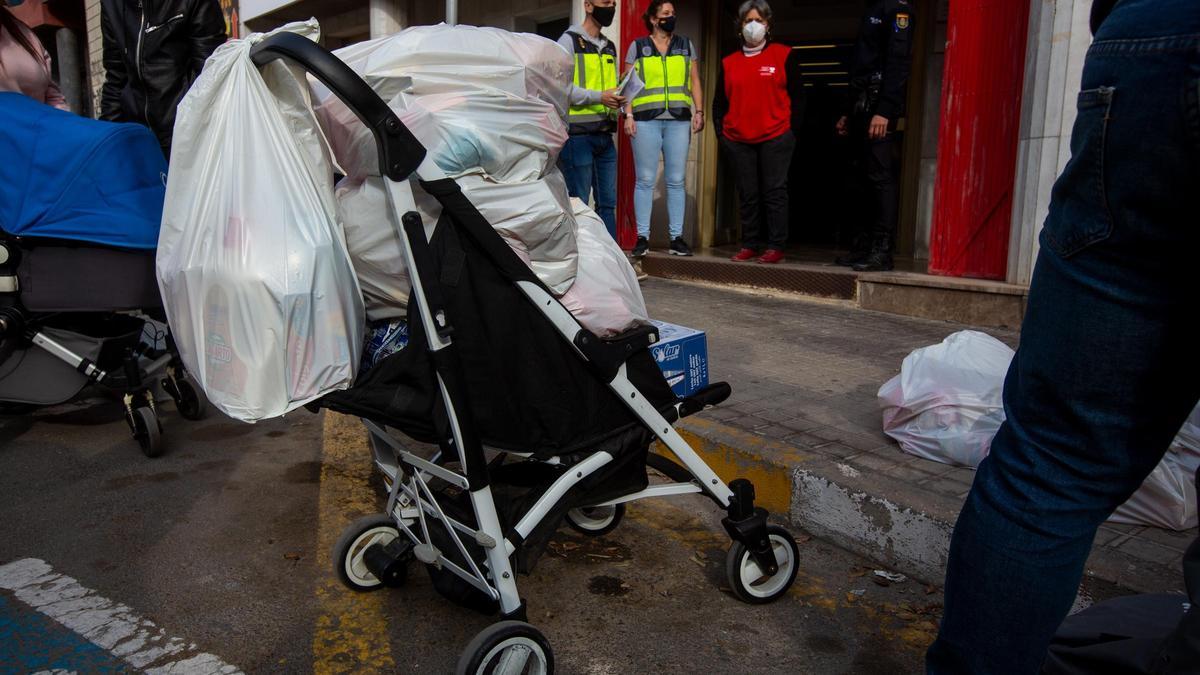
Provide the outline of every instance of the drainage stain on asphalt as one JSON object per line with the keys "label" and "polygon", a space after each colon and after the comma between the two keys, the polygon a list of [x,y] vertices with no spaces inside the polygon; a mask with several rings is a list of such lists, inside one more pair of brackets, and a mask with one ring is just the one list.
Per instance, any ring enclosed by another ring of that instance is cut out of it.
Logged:
{"label": "drainage stain on asphalt", "polygon": [[288,483],[311,484],[319,483],[321,475],[322,463],[319,461],[307,461],[291,465],[285,472],[284,478]]}
{"label": "drainage stain on asphalt", "polygon": [[605,575],[591,577],[588,586],[588,590],[593,594],[613,597],[626,595],[630,590],[629,585],[619,578]]}
{"label": "drainage stain on asphalt", "polygon": [[159,483],[177,480],[181,477],[177,472],[163,472],[152,474],[137,474],[113,478],[106,481],[104,485],[106,490],[116,490],[147,483]]}

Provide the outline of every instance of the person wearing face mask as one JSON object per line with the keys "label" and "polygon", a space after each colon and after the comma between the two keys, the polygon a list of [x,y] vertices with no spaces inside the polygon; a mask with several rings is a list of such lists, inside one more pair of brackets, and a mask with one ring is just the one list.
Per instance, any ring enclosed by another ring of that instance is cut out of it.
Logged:
{"label": "person wearing face mask", "polygon": [[9,11],[7,7],[21,4],[22,0],[3,0],[3,5],[0,9],[0,91],[15,92],[63,110],[69,110],[66,101],[58,87],[51,77],[51,64],[50,57],[33,31]]}
{"label": "person wearing face mask", "polygon": [[583,0],[586,17],[581,25],[573,25],[559,39],[559,44],[574,57],[575,64],[572,84],[569,90],[569,137],[559,158],[559,164],[566,180],[569,194],[587,203],[594,189],[595,195],[595,209],[611,235],[616,239],[616,194],[617,154],[612,135],[617,129],[617,110],[625,104],[625,99],[617,94],[616,46],[600,30],[612,24],[616,11],[616,0]]}
{"label": "person wearing face mask", "polygon": [[690,257],[692,251],[682,237],[682,232],[686,200],[685,173],[691,134],[701,132],[704,124],[704,112],[696,101],[704,102],[698,67],[699,55],[692,40],[675,33],[676,17],[673,3],[668,0],[651,0],[643,20],[650,34],[630,44],[626,57],[627,67],[635,68],[645,87],[630,103],[624,122],[625,130],[631,136],[636,172],[634,205],[638,236],[632,255],[641,257],[647,252],[654,187],[657,181],[659,158],[663,159],[669,221],[670,254]]}
{"label": "person wearing face mask", "polygon": [[854,49],[850,73],[853,110],[839,119],[835,127],[839,136],[852,136],[874,199],[876,216],[870,229],[856,237],[850,253],[835,260],[835,264],[852,267],[857,271],[885,271],[893,269],[892,251],[894,247],[899,211],[899,137],[898,124],[904,116],[907,84],[910,70],[914,13],[909,0],[869,0]]}
{"label": "person wearing face mask", "polygon": [[101,120],[141,123],[154,131],[168,160],[177,106],[201,71],[206,60],[226,39],[224,15],[217,0],[101,0],[101,24],[105,78],[101,95]]}
{"label": "person wearing face mask", "polygon": [[731,260],[745,262],[757,258],[759,263],[772,264],[781,262],[789,231],[788,173],[795,144],[794,130],[803,118],[804,98],[799,59],[792,48],[770,41],[771,9],[765,0],[746,0],[739,8],[737,25],[743,42],[741,49],[723,59],[713,105],[713,123],[727,158],[732,163],[737,183],[742,231],[742,248]]}

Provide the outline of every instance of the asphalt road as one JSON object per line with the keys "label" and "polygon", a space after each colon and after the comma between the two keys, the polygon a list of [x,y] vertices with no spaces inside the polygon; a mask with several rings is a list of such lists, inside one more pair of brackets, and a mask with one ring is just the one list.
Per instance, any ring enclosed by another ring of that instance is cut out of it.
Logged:
{"label": "asphalt road", "polygon": [[[347,522],[382,507],[360,426],[354,420],[299,412],[282,419],[250,426],[213,414],[199,423],[183,421],[164,405],[168,450],[159,459],[144,458],[126,432],[120,406],[99,398],[23,416],[0,416],[0,645],[0,672],[35,672],[53,666],[67,670],[152,669],[190,663],[193,672],[240,669],[245,672],[451,672],[462,648],[489,620],[441,599],[415,564],[406,588],[356,595],[340,587],[329,568],[329,548]],[[705,672],[710,673],[920,673],[922,651],[932,638],[941,595],[910,580],[884,587],[872,582],[874,568],[860,558],[797,532],[801,554],[800,576],[788,596],[771,606],[746,606],[723,589],[725,538],[715,506],[699,496],[634,503],[622,525],[604,538],[585,538],[565,529],[556,536],[531,576],[517,578],[533,623],[543,630],[554,648],[559,673]]]}

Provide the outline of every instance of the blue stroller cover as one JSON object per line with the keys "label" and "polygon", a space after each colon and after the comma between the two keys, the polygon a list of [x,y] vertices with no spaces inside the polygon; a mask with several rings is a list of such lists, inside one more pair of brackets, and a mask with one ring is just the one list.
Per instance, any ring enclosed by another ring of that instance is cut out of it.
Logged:
{"label": "blue stroller cover", "polygon": [[0,92],[0,229],[11,235],[80,241],[122,248],[152,250],[156,248],[163,208],[167,165],[154,134],[142,125],[97,121],[53,108],[16,93]]}

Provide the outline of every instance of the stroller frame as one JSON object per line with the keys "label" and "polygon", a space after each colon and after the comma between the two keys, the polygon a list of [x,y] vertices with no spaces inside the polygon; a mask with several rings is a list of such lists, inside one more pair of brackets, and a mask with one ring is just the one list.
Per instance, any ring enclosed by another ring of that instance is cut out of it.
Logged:
{"label": "stroller frame", "polygon": [[[613,455],[601,449],[568,466],[559,456],[540,461],[565,469],[505,534],[493,495],[485,449],[467,407],[461,365],[453,348],[452,325],[441,303],[433,256],[421,216],[409,211],[401,217],[402,252],[411,277],[412,294],[435,366],[436,381],[447,416],[449,437],[431,459],[414,454],[379,424],[365,418],[377,464],[387,478],[388,496],[384,513],[361,519],[347,528],[334,550],[334,570],[351,589],[364,591],[402,583],[411,559],[453,573],[492,601],[503,620],[480,633],[462,655],[457,672],[526,672],[553,672],[553,656],[542,633],[525,622],[525,604],[518,592],[511,558],[540,523],[549,516],[576,485],[615,460]],[[519,279],[511,281],[634,415],[682,464],[650,452],[645,462],[673,480],[589,506],[615,510],[627,502],[654,497],[703,493],[728,513],[722,523],[733,541],[726,568],[734,595],[750,603],[765,603],[784,596],[795,577],[798,555],[794,539],[782,528],[767,525],[767,511],[754,505],[754,488],[743,478],[726,485],[673,427],[672,422],[723,401],[731,393],[728,384],[716,383],[690,397],[677,400],[664,416],[629,379],[625,362],[629,355],[658,342],[657,329],[642,326],[612,340],[599,340],[539,283]],[[412,200],[410,174],[428,183],[446,178],[412,134],[369,86],[334,55],[298,34],[280,33],[263,40],[250,53],[259,67],[282,57],[294,62],[317,78],[356,113],[376,138],[390,206],[395,210]],[[468,494],[476,525],[469,525],[447,514],[430,485],[435,478]],[[486,237],[511,254],[493,231],[481,232],[477,223],[459,223],[462,232],[487,252]],[[434,521],[440,522],[454,550],[441,551],[433,539]],[[468,543],[484,551],[482,565],[468,551]],[[462,472],[442,466],[446,459],[457,460]],[[509,456],[530,458],[528,454],[508,452]],[[766,578],[763,587],[751,583]]]}

